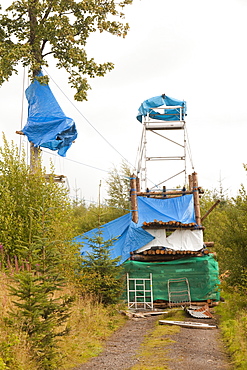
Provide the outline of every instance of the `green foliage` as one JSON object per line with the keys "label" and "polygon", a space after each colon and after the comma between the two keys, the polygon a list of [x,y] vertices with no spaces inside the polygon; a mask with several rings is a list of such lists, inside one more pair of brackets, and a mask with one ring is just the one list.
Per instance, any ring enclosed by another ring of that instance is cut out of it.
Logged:
{"label": "green foliage", "polygon": [[113,207],[122,211],[122,215],[128,212],[130,208],[130,185],[131,171],[127,164],[124,161],[121,165],[120,171],[118,171],[117,166],[113,168],[107,181],[108,189],[107,193],[108,193],[109,198],[107,201],[108,206]]}
{"label": "green foliage", "polygon": [[0,241],[2,246],[1,251],[1,260],[6,263],[9,258],[12,262],[16,255],[21,266],[25,261],[25,249],[29,242],[30,220],[32,220],[32,231],[33,235],[39,235],[43,232],[44,218],[46,229],[46,237],[52,240],[58,240],[57,247],[65,253],[61,253],[61,264],[64,269],[69,268],[69,264],[73,264],[74,256],[76,251],[63,240],[69,240],[73,237],[72,213],[67,190],[62,186],[52,181],[47,181],[44,175],[46,170],[39,168],[33,174],[25,161],[25,154],[19,155],[17,147],[13,143],[9,145],[4,137],[4,146],[0,148]]}
{"label": "green foliage", "polygon": [[206,218],[203,222],[203,226],[205,226],[204,237],[204,241],[215,241],[215,250],[218,254],[219,259],[224,246],[222,238],[225,232],[225,227],[227,220],[227,216],[226,212],[228,208],[231,204],[231,201],[227,197],[223,197],[222,194],[216,191],[210,192],[212,191],[206,191],[200,201],[201,209],[201,214],[202,216],[214,205],[216,201],[220,200],[220,202]]}
{"label": "green foliage", "polygon": [[91,204],[87,207],[83,202],[81,203],[74,204],[73,208],[74,224],[75,229],[74,230],[76,236],[90,230],[101,225],[111,221],[123,215],[125,212],[121,210],[105,205],[97,205]]}
{"label": "green foliage", "polygon": [[231,359],[235,369],[245,370],[247,367],[247,314],[246,316],[247,308],[247,304],[246,293],[244,294],[237,289],[230,289],[225,286],[224,289],[224,294],[225,302],[218,306],[216,310],[220,317],[220,326],[224,341],[228,349],[229,354],[231,355]]}
{"label": "green foliage", "polygon": [[230,269],[229,284],[247,287],[247,221],[246,217],[247,207],[247,197],[245,189],[242,187],[239,194],[236,198],[232,200],[232,204],[227,210],[227,221],[225,225],[225,231],[222,237],[222,243],[224,246],[224,250],[225,252],[222,257],[222,263],[226,269]]}
{"label": "green foliage", "polygon": [[[123,0],[119,2],[112,0],[97,1],[91,0],[81,1],[65,0],[45,1],[35,0],[21,0],[13,2],[0,16],[0,85],[10,77],[13,73],[17,73],[16,67],[19,62],[24,66],[30,66],[30,77],[33,78],[43,66],[48,66],[47,56],[52,55],[56,61],[57,68],[64,68],[69,75],[69,82],[76,91],[75,100],[86,100],[86,92],[90,88],[87,77],[92,78],[99,76],[104,76],[106,72],[113,69],[113,64],[109,62],[98,64],[93,59],[88,57],[86,51],[86,43],[91,33],[105,31],[113,35],[125,37],[129,28],[127,24],[115,20],[115,18],[122,20],[124,16],[122,11],[125,6],[132,3],[132,0]],[[47,76],[43,79],[38,78],[41,83],[47,83]]]}
{"label": "green foliage", "polygon": [[[5,370],[13,368],[14,364],[14,356],[13,352],[15,349],[15,347],[20,341],[17,334],[14,334],[10,332],[7,337],[6,340],[1,341],[0,346],[0,350],[2,354],[3,352],[3,358],[0,357],[0,370]],[[20,367],[16,367],[17,370]]]}
{"label": "green foliage", "polygon": [[30,222],[30,228],[29,242],[23,250],[22,255],[26,259],[28,266],[28,270],[14,275],[13,278],[15,284],[10,287],[11,293],[16,299],[14,303],[18,310],[12,313],[17,321],[22,330],[26,333],[31,346],[33,355],[38,364],[38,369],[57,369],[56,337],[67,334],[67,329],[62,326],[69,316],[69,310],[72,300],[70,296],[60,296],[58,293],[65,284],[65,278],[60,269],[60,264],[61,254],[58,249],[56,243],[51,241],[46,238],[49,229],[46,224],[45,212],[43,210],[43,228],[40,233],[40,236],[32,236],[32,223]]}
{"label": "green foliage", "polygon": [[101,230],[98,231],[94,238],[89,238],[87,242],[93,251],[86,255],[83,262],[82,273],[82,287],[84,285],[85,293],[89,293],[94,295],[98,301],[106,305],[115,303],[119,300],[123,287],[123,282],[120,274],[122,269],[122,268],[116,264],[119,262],[119,258],[111,259],[110,254],[110,249],[113,245],[114,239],[104,241],[101,235]]}
{"label": "green foliage", "polygon": [[0,358],[0,370],[7,370],[7,367],[5,363],[1,357]]}
{"label": "green foliage", "polygon": [[221,187],[219,192],[206,192],[201,200],[201,206],[202,216],[214,204],[217,199],[220,199],[220,203],[206,219],[203,223],[205,227],[204,240],[209,241],[215,241],[215,246],[214,250],[217,252],[217,258],[219,262],[220,268],[223,273],[227,270],[227,281],[229,286],[238,286],[239,289],[245,290],[247,286],[247,221],[246,217],[247,209],[247,192],[242,184],[238,194],[235,198],[229,199],[224,193]]}

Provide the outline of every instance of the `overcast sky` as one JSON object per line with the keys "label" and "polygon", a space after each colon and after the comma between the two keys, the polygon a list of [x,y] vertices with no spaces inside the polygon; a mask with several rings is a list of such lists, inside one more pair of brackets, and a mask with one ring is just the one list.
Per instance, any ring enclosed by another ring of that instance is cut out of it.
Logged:
{"label": "overcast sky", "polygon": [[[130,31],[125,39],[106,34],[95,34],[91,36],[88,45],[88,54],[98,62],[114,61],[115,69],[104,77],[91,80],[92,89],[89,93],[87,102],[79,103],[73,101],[73,92],[67,85],[66,75],[52,65],[45,70],[52,76],[50,86],[66,115],[75,120],[79,137],[69,150],[65,159],[47,152],[42,152],[45,163],[51,158],[56,168],[56,173],[66,175],[72,195],[76,195],[73,189],[78,188],[78,195],[88,201],[97,201],[101,182],[101,197],[105,196],[105,180],[108,176],[108,172],[114,165],[118,166],[124,157],[135,168],[137,149],[141,139],[141,125],[136,119],[137,110],[144,100],[164,93],[169,96],[187,102],[188,108],[186,122],[194,169],[198,174],[200,186],[207,189],[219,188],[220,181],[229,195],[236,195],[241,183],[246,184],[246,173],[243,168],[243,163],[247,163],[246,147],[247,121],[246,96],[247,76],[247,59],[246,46],[247,24],[246,20],[247,0],[209,0],[205,1],[191,0],[134,0],[134,4],[125,8],[126,20],[130,26]],[[19,145],[20,137],[14,133],[25,123],[27,112],[26,102],[23,107],[23,123],[22,120],[23,68],[18,76],[14,76],[0,88],[1,110],[1,130],[5,132],[8,140],[13,140]],[[170,168],[167,172],[160,167],[157,178],[151,179],[156,183],[170,177]],[[4,6],[11,1],[5,0],[0,3]],[[151,137],[148,143],[151,149],[153,144]],[[27,87],[27,78],[23,84]],[[177,185],[182,185],[179,179]]]}

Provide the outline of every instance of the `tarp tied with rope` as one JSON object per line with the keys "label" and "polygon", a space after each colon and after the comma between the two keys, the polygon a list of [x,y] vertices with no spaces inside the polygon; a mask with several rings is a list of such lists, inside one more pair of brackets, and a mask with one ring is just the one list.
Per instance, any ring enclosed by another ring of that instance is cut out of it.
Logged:
{"label": "tarp tied with rope", "polygon": [[[186,102],[169,97],[164,94],[163,95],[154,97],[146,100],[142,103],[138,110],[137,120],[142,122],[142,117],[148,116],[154,119],[166,121],[178,121],[183,120],[186,113]],[[169,109],[165,109],[165,107],[163,111],[159,110],[158,112],[153,109],[163,106],[176,106],[182,107],[182,116],[180,113],[180,108]]]}
{"label": "tarp tied with rope", "polygon": [[[35,147],[43,147],[58,152],[59,155],[65,157],[67,151],[70,147],[77,136],[77,131],[73,119],[67,117],[56,100],[49,86],[50,85],[41,84],[36,78],[26,90],[26,96],[29,105],[28,110],[28,117],[27,122],[22,131],[27,137],[29,141],[33,143]],[[39,76],[42,76],[41,72]]]}

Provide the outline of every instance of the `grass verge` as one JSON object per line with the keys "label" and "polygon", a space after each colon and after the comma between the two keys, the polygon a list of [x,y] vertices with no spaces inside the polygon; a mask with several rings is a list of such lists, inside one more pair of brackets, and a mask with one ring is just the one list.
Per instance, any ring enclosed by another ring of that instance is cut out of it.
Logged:
{"label": "grass verge", "polygon": [[221,303],[216,309],[216,313],[220,315],[220,327],[224,343],[226,344],[229,353],[231,357],[232,362],[234,369],[243,370],[247,370],[247,298],[245,293],[245,295],[235,289],[230,291],[229,289],[223,293],[224,299],[225,297],[225,302]]}

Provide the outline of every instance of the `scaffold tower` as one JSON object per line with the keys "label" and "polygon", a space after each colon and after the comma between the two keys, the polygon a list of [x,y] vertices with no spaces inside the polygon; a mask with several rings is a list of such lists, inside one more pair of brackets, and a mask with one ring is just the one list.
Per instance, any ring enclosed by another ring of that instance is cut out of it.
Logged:
{"label": "scaffold tower", "polygon": [[[154,191],[166,186],[168,181],[180,175],[181,186],[186,186],[187,178],[187,156],[188,152],[186,122],[185,124],[186,108],[186,102],[170,98],[164,94],[150,99],[144,102],[139,109],[137,118],[142,124],[143,128],[140,146],[138,152],[137,175],[140,182],[140,189],[144,190],[149,189]],[[155,171],[155,175],[152,174],[152,168],[155,168],[154,162],[159,162],[158,170]],[[163,176],[161,180],[160,176]]]}

